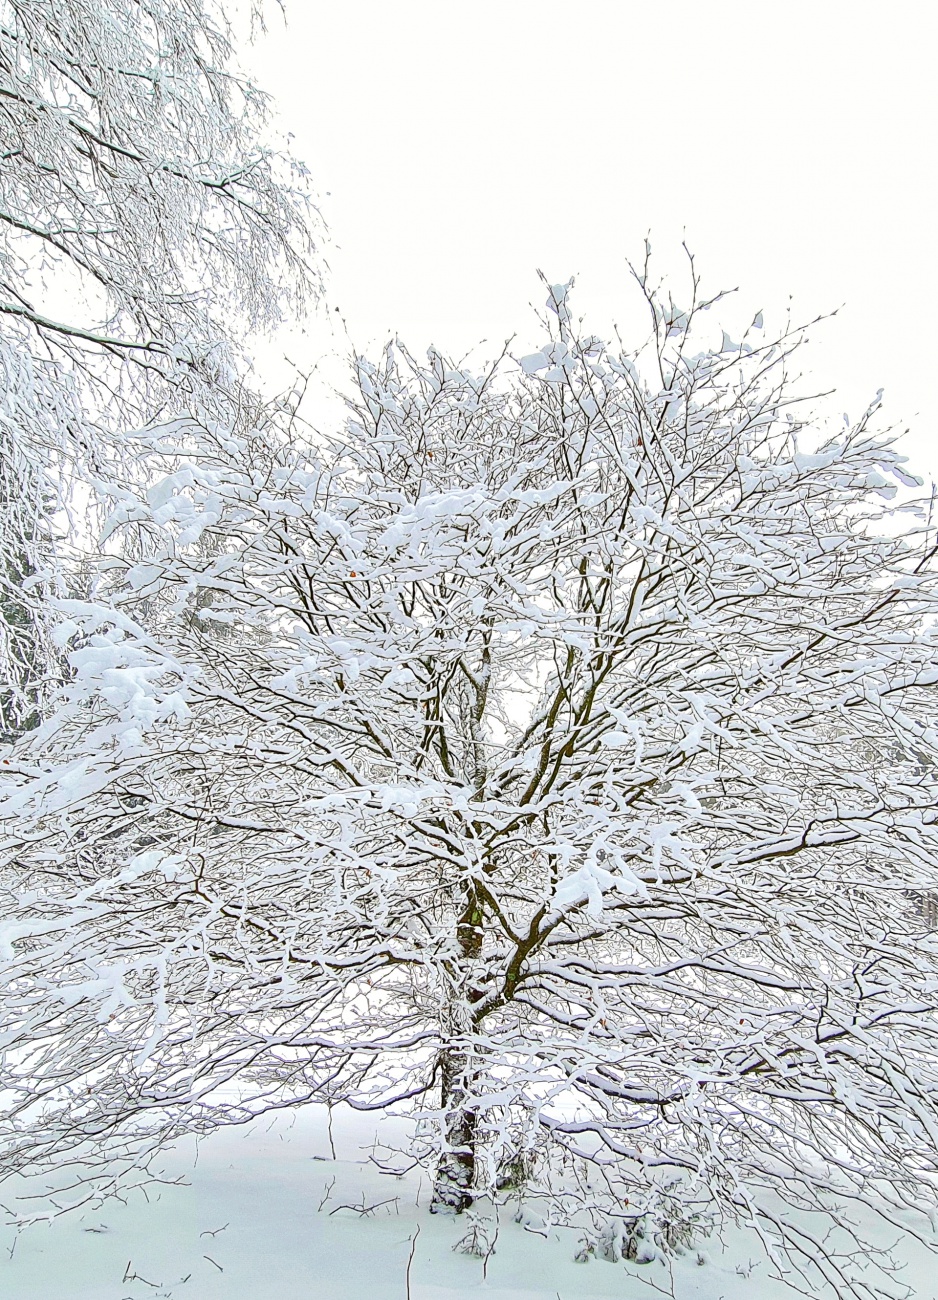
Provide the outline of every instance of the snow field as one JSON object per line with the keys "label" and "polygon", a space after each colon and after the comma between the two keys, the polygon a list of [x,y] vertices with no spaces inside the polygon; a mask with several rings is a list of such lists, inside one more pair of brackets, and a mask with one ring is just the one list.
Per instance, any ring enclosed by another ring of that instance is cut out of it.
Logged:
{"label": "snow field", "polygon": [[[248,1128],[223,1130],[204,1140],[187,1139],[166,1155],[166,1177],[183,1177],[187,1185],[159,1185],[131,1195],[126,1204],[111,1200],[93,1212],[72,1215],[15,1234],[8,1226],[0,1230],[0,1295],[5,1300],[319,1300],[573,1300],[650,1300],[663,1293],[683,1300],[788,1300],[794,1294],[773,1278],[756,1239],[739,1230],[699,1243],[707,1261],[699,1265],[694,1251],[666,1266],[574,1261],[578,1233],[567,1229],[540,1236],[537,1213],[525,1210],[519,1223],[513,1202],[499,1208],[499,1232],[489,1263],[453,1249],[470,1226],[467,1220],[430,1216],[428,1177],[415,1168],[399,1177],[382,1173],[371,1157],[376,1143],[393,1145],[403,1133],[402,1119],[334,1110],[332,1129],[337,1159],[332,1159],[324,1109],[310,1108],[265,1119]],[[934,1298],[933,1267],[919,1250],[904,1277],[918,1300]],[[30,1189],[5,1187],[6,1199]]]}

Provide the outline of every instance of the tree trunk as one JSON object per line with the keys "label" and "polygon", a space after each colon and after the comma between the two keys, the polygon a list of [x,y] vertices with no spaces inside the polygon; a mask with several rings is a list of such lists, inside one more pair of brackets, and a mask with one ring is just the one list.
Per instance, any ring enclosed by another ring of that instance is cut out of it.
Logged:
{"label": "tree trunk", "polygon": [[472,1205],[475,1175],[478,1114],[466,1104],[470,1100],[471,1064],[467,1053],[463,1050],[445,1049],[441,1069],[442,1096],[446,1122],[445,1147],[437,1166],[430,1210],[434,1213],[460,1213]]}
{"label": "tree trunk", "polygon": [[[441,1094],[445,1120],[445,1145],[437,1166],[430,1212],[460,1213],[472,1205],[476,1170],[476,1146],[479,1116],[471,1106],[473,1083],[477,1073],[470,1050],[462,1045],[444,1045],[440,1060]],[[484,911],[476,887],[470,882],[466,884],[464,904],[457,922],[456,935],[461,957],[460,966],[454,971],[450,989],[460,990],[449,1009],[444,1040],[451,1035],[465,1036],[478,1029],[478,1018],[472,1010],[483,994],[473,978],[473,969],[482,952]]]}

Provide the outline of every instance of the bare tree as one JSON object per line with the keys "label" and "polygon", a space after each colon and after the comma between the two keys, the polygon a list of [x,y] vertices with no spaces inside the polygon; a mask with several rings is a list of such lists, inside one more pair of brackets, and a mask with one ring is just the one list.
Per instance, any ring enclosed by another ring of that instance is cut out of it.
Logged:
{"label": "bare tree", "polygon": [[[544,349],[478,373],[433,354],[421,365],[397,344],[377,366],[359,358],[350,421],[337,439],[274,419],[236,433],[181,420],[140,440],[141,474],[113,487],[112,539],[133,532],[133,555],[108,559],[108,594],[57,605],[74,675],[54,717],[18,747],[4,776],[2,1168],[77,1170],[58,1204],[78,1203],[173,1136],[313,1100],[411,1108],[419,1119],[416,1152],[435,1167],[434,1207],[457,1211],[520,1182],[551,1219],[584,1225],[584,1251],[648,1258],[715,1212],[756,1226],[791,1285],[853,1297],[893,1294],[887,1271],[874,1281],[854,1210],[872,1210],[905,1230],[935,1203],[938,947],[916,924],[907,892],[935,888],[935,529],[891,436],[872,432],[874,409],[832,431],[800,404],[788,375],[801,333],[765,339],[759,316],[742,341],[706,346],[708,320],[695,273],[684,310],[650,284],[647,267],[636,276],[651,311],[652,336],[633,354],[583,335],[570,316],[567,285],[551,287]],[[835,1248],[811,1225],[833,1221],[843,1235]]]}

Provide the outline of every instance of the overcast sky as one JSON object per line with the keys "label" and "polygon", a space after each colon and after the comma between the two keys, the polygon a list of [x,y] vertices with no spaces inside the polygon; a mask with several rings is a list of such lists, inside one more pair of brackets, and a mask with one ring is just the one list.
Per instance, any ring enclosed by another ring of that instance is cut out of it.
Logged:
{"label": "overcast sky", "polygon": [[[619,322],[628,343],[644,329],[624,259],[640,259],[649,228],[656,258],[682,300],[681,239],[693,249],[706,288],[741,287],[725,318],[729,328],[764,308],[767,329],[781,323],[791,298],[796,316],[808,318],[844,305],[836,318],[813,331],[810,361],[817,385],[837,387],[836,406],[855,416],[882,385],[888,418],[913,426],[915,454],[938,472],[935,432],[936,282],[936,6],[927,3],[801,2],[757,3],[608,0],[428,0],[287,0],[287,27],[277,19],[246,61],[278,101],[281,127],[294,133],[294,149],[308,164],[332,233],[328,292],[331,324],[366,350],[397,332],[417,351],[432,343],[458,355],[485,338],[490,350],[517,333],[519,350],[542,341],[529,303],[544,303],[537,267],[554,282],[576,275],[576,306],[597,334]],[[326,346],[321,321],[305,344],[312,354]]]}

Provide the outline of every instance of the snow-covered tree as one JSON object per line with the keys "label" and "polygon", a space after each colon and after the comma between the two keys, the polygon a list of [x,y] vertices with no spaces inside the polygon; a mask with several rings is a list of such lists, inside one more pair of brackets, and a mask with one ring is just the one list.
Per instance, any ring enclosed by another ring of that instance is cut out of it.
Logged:
{"label": "snow-covered tree", "polygon": [[176,385],[247,325],[270,322],[287,302],[299,307],[315,284],[310,204],[295,183],[297,167],[263,143],[267,101],[257,88],[232,70],[231,32],[223,11],[210,0],[2,0],[0,29],[0,224],[0,315],[7,330],[17,322],[33,330],[31,347],[53,357],[67,356],[76,370],[87,364],[87,350],[117,359],[132,356],[156,373],[169,369]]}
{"label": "snow-covered tree", "polygon": [[[23,389],[27,389],[27,416],[35,413],[33,376],[28,357],[0,353],[0,365],[4,366],[5,400],[0,408],[0,645],[0,743],[6,743],[39,721],[44,676],[55,657],[48,636],[49,614],[45,603],[53,559],[48,518],[54,513],[57,494],[53,479],[19,422]],[[54,426],[59,413],[52,402],[46,423]]]}
{"label": "snow-covered tree", "polygon": [[302,189],[303,174],[264,142],[265,97],[232,69],[231,29],[213,0],[1,0],[0,10],[0,291],[0,673],[5,732],[36,716],[38,682],[48,675],[50,660],[42,628],[43,595],[63,587],[50,517],[64,509],[77,481],[93,480],[117,451],[120,429],[187,410],[226,419],[239,402],[237,351],[246,330],[274,321],[283,307],[299,306],[315,285],[312,209]]}
{"label": "snow-covered tree", "polygon": [[398,344],[376,365],[359,358],[350,420],[336,438],[257,413],[232,430],[180,418],[135,440],[145,471],[115,487],[97,596],[63,603],[57,635],[73,669],[56,715],[22,741],[3,771],[1,1169],[60,1172],[58,1206],[80,1203],[174,1137],[309,1100],[412,1109],[419,1121],[414,1150],[435,1169],[435,1207],[459,1210],[520,1182],[551,1220],[583,1224],[584,1251],[649,1258],[713,1213],[756,1225],[793,1286],[860,1297],[878,1294],[853,1211],[870,1208],[905,1230],[935,1205],[938,1125],[938,947],[909,898],[938,884],[935,784],[935,533],[892,437],[872,431],[875,409],[832,430],[799,403],[788,376],[800,333],[766,340],[759,316],[741,341],[713,343],[696,276],[684,311],[655,289],[639,274],[653,317],[651,340],[631,355],[579,331],[564,286],[551,287],[544,348],[477,373],[433,353],[420,365]]}

